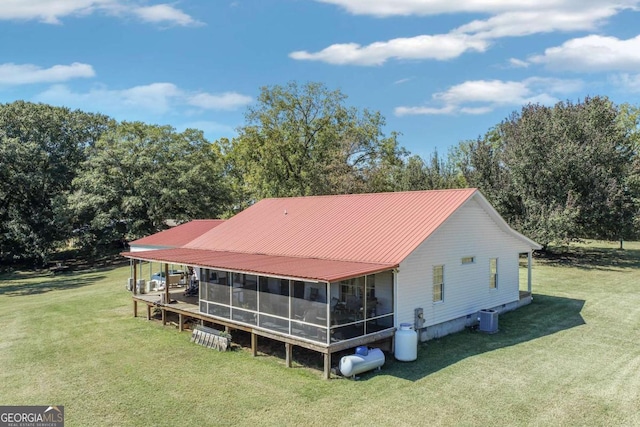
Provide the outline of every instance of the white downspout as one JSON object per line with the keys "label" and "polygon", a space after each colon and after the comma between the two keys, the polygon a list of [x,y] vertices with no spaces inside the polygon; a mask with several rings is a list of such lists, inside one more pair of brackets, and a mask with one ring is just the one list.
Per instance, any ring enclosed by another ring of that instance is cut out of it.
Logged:
{"label": "white downspout", "polygon": [[398,269],[396,268],[397,269],[393,269],[392,273],[393,281],[393,299],[394,323],[394,327],[398,328],[398,300],[397,279]]}

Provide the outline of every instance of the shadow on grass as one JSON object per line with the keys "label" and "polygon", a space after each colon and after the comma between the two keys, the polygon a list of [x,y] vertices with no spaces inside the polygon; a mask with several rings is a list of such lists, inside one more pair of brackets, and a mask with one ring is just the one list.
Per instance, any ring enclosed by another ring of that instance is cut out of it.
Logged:
{"label": "shadow on grass", "polygon": [[[46,293],[52,291],[60,290],[75,289],[93,284],[107,276],[96,273],[94,274],[68,272],[63,274],[43,276],[37,273],[29,274],[7,274],[0,276],[0,295],[4,295],[12,297],[33,295]],[[37,276],[39,279],[30,279]]]}
{"label": "shadow on grass", "polygon": [[[515,345],[553,334],[568,329],[585,324],[580,312],[586,301],[545,295],[534,295],[534,301],[529,305],[503,315],[499,319],[499,332],[491,335],[475,331],[467,330],[438,339],[428,341],[419,345],[418,359],[413,362],[399,362],[389,356],[381,373],[413,381],[416,381],[467,358],[490,351]],[[361,379],[370,378],[380,373],[362,374]]]}
{"label": "shadow on grass", "polygon": [[[365,381],[379,375],[388,375],[412,381],[417,381],[467,358],[498,349],[516,345],[585,324],[580,313],[586,301],[546,295],[535,295],[531,304],[501,315],[499,319],[499,332],[491,335],[471,330],[466,330],[424,343],[419,344],[418,360],[411,362],[397,362],[390,353],[386,353],[386,362],[381,371],[369,371],[358,375],[358,379]],[[294,346],[293,361],[301,367],[323,370],[323,356],[318,352]],[[284,343],[261,337],[258,342],[258,353],[285,360]],[[245,349],[250,347],[250,334],[240,331],[233,331],[233,343]],[[353,354],[354,348],[332,354],[332,367],[337,367],[341,357],[348,354]]]}
{"label": "shadow on grass", "polygon": [[547,252],[539,254],[539,259],[550,265],[564,267],[575,267],[580,269],[593,270],[611,270],[623,268],[640,268],[640,250],[632,249],[627,249],[623,250],[610,248],[592,247],[572,247],[568,250]]}

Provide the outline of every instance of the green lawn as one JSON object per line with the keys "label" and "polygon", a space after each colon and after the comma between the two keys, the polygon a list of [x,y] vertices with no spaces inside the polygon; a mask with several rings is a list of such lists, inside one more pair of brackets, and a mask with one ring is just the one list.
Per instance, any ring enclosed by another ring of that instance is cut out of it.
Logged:
{"label": "green lawn", "polygon": [[615,244],[597,243],[572,248],[572,254],[534,260],[534,300],[531,305],[499,317],[500,333],[492,335],[466,331],[421,345],[417,362],[404,363],[388,360],[382,371],[364,374],[358,382],[343,379],[323,380],[320,371],[299,365],[287,370],[281,357],[263,354],[253,359],[247,349],[221,353],[189,343],[190,333],[132,316],[132,302],[124,287],[129,271],[128,266],[56,275],[17,273],[0,276],[0,405],[65,405],[67,426],[114,425],[200,426],[217,425],[462,425],[640,425],[640,243],[625,243],[626,251],[618,251]]}

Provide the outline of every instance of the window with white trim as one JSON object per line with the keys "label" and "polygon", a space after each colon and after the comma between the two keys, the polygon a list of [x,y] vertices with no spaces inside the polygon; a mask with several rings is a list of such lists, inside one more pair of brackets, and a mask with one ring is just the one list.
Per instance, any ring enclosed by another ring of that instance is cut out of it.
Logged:
{"label": "window with white trim", "polygon": [[498,259],[496,258],[491,258],[490,261],[490,276],[489,287],[492,289],[496,289],[498,284],[498,276],[497,269]]}
{"label": "window with white trim", "polygon": [[438,265],[433,267],[433,302],[439,302],[443,301],[444,283],[444,265]]}
{"label": "window with white trim", "polygon": [[461,263],[464,265],[465,264],[471,264],[475,263],[475,258],[474,256],[470,256],[468,257],[464,257],[461,259]]}

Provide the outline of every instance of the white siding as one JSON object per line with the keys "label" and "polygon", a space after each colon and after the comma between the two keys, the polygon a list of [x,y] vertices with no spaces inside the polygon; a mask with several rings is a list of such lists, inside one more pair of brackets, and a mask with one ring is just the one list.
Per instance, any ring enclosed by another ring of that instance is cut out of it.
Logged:
{"label": "white siding", "polygon": [[[457,211],[429,238],[424,242],[400,264],[397,280],[397,290],[398,294],[396,323],[409,322],[414,323],[414,309],[421,306],[424,310],[425,327],[465,316],[473,315],[481,309],[494,307],[519,300],[519,273],[518,269],[519,253],[531,250],[527,243],[504,231],[498,226],[480,204],[471,199]],[[434,265],[444,265],[444,301],[435,303],[432,299],[432,271]],[[498,289],[490,289],[490,258],[498,258]],[[475,257],[475,263],[462,265],[462,257]]]}

